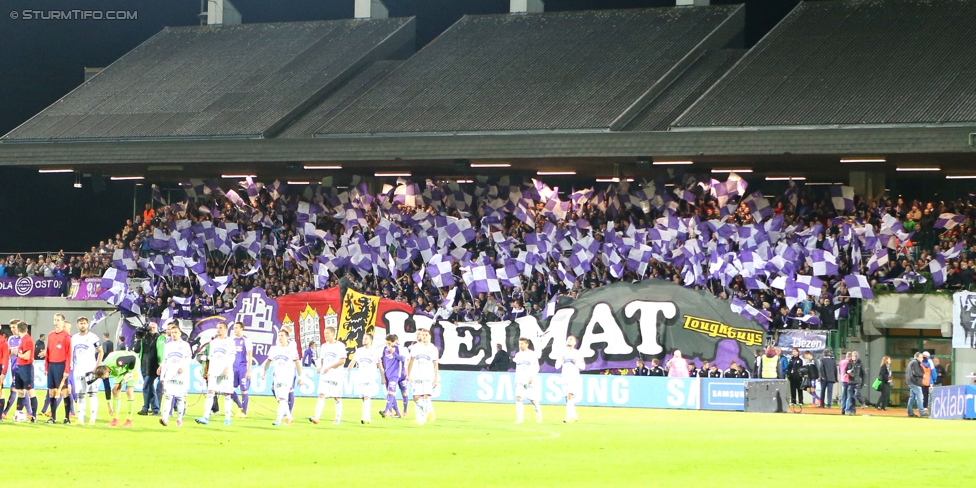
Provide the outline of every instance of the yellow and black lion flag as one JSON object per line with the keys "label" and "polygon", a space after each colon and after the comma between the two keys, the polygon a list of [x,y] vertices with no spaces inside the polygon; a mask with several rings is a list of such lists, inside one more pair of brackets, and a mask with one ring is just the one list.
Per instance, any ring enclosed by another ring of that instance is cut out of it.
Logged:
{"label": "yellow and black lion flag", "polygon": [[348,355],[351,360],[356,349],[362,345],[363,337],[374,333],[378,312],[380,298],[376,296],[371,296],[360,293],[350,287],[346,289],[342,299],[342,303],[337,334],[337,341],[345,343]]}

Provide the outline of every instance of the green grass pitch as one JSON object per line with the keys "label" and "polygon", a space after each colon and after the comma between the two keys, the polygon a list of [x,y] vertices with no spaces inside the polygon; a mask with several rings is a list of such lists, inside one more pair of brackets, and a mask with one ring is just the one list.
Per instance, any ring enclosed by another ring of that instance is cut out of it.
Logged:
{"label": "green grass pitch", "polygon": [[[224,427],[222,412],[207,426],[196,425],[192,419],[202,413],[202,397],[193,394],[183,427],[161,427],[157,417],[135,416],[133,429],[108,428],[104,400],[98,426],[0,423],[0,471],[11,486],[218,486],[222,487],[385,486],[393,488],[408,486],[605,486],[790,486],[908,486],[925,479],[924,486],[969,486],[973,480],[976,422],[861,416],[852,418],[842,416],[601,408],[579,408],[580,423],[562,424],[563,407],[545,406],[543,424],[536,424],[531,406],[526,407],[526,423],[514,426],[514,405],[435,402],[436,421],[421,427],[406,419],[382,419],[375,412],[386,402],[374,400],[373,424],[360,425],[360,401],[345,399],[342,425],[313,425],[304,420],[314,408],[314,399],[297,399],[294,425],[272,427],[274,402],[269,397],[253,397],[249,419],[234,418],[232,427]],[[331,400],[323,413],[324,420],[332,417]]]}

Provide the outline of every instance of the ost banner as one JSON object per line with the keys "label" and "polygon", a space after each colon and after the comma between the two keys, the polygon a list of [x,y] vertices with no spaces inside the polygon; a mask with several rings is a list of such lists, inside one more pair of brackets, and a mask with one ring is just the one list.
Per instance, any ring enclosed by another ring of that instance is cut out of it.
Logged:
{"label": "ost banner", "polygon": [[20,278],[0,278],[0,297],[53,297],[60,296],[66,282],[66,278],[50,278],[28,277],[22,277]]}
{"label": "ost banner", "polygon": [[543,372],[553,372],[555,361],[569,334],[576,336],[587,361],[587,370],[633,368],[637,359],[668,358],[671,351],[679,348],[687,359],[699,362],[708,361],[725,370],[732,361],[747,365],[752,363],[752,349],[763,345],[764,329],[760,325],[732,311],[728,304],[704,292],[691,290],[664,281],[650,280],[635,284],[618,283],[584,293],[576,300],[564,299],[549,320],[534,316],[488,323],[435,321],[426,315],[415,314],[410,306],[402,302],[363,295],[349,288],[341,301],[338,288],[290,295],[272,300],[259,288],[240,295],[234,309],[220,316],[204,318],[195,324],[190,340],[210,341],[218,321],[244,322],[246,333],[255,345],[254,356],[262,362],[281,325],[289,325],[297,332],[299,348],[304,349],[311,340],[320,345],[325,326],[336,326],[339,340],[345,342],[351,353],[361,342],[363,335],[372,333],[379,338],[389,333],[397,334],[403,344],[415,341],[417,327],[431,328],[434,343],[441,353],[441,365],[446,369],[483,370],[491,358],[497,344],[507,351],[515,351],[519,337],[529,337],[541,355]]}

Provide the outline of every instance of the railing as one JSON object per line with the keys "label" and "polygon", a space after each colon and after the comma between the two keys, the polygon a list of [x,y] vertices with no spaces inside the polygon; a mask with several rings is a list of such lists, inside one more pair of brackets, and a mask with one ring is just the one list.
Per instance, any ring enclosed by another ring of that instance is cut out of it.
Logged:
{"label": "railing", "polygon": [[862,306],[861,299],[853,299],[849,302],[848,311],[848,317],[838,320],[838,326],[837,330],[828,331],[827,346],[833,353],[833,357],[839,357],[839,350],[847,347],[850,338],[855,338],[860,336],[861,324]]}

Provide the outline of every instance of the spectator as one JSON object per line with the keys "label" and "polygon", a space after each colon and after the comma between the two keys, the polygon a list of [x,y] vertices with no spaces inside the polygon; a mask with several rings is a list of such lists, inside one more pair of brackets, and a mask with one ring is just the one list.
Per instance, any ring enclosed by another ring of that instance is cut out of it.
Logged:
{"label": "spectator", "polygon": [[646,367],[644,361],[638,358],[637,362],[636,367],[633,374],[636,376],[649,376],[649,368]]}
{"label": "spectator", "polygon": [[857,351],[851,351],[851,357],[845,367],[845,372],[848,378],[848,382],[847,386],[848,392],[846,396],[847,400],[846,409],[846,415],[856,415],[857,398],[864,379],[864,370]]}
{"label": "spectator", "polygon": [[[922,379],[925,374],[921,366],[921,362],[923,359],[922,353],[917,352],[905,371],[906,377],[906,383],[908,384],[910,392],[907,404],[907,413],[909,417],[926,416],[926,410],[922,403]],[[914,410],[917,406],[920,415],[915,415]]]}
{"label": "spectator", "polygon": [[508,353],[503,349],[501,344],[496,344],[496,352],[488,366],[489,371],[508,371],[511,367],[511,359]]}
{"label": "spectator", "polygon": [[824,355],[821,359],[818,371],[820,375],[820,391],[821,403],[820,408],[832,408],[833,385],[837,382],[838,367],[829,348],[824,350]]}
{"label": "spectator", "polygon": [[851,359],[851,352],[847,352],[844,359],[838,364],[838,371],[840,376],[841,388],[841,397],[840,401],[841,413],[843,416],[846,412],[846,405],[847,407],[849,388],[848,390],[849,376],[847,372],[847,366]]}
{"label": "spectator", "polygon": [[667,376],[672,377],[688,377],[688,362],[683,358],[680,350],[675,350],[671,359],[668,363]]}
{"label": "spectator", "polygon": [[802,357],[803,367],[802,365],[803,378],[801,387],[811,395],[812,403],[819,406],[822,402],[822,397],[818,396],[817,385],[819,378],[819,373],[817,365],[814,359],[813,354],[809,351],[804,351]]}
{"label": "spectator", "polygon": [[875,409],[882,411],[886,411],[890,401],[890,393],[892,384],[891,363],[891,358],[888,356],[884,356],[881,361],[878,378],[880,384],[878,389],[880,397]]}
{"label": "spectator", "polygon": [[45,334],[40,334],[37,341],[35,343],[35,360],[41,360],[45,359],[46,355],[46,346],[45,342],[46,336]]}
{"label": "spectator", "polygon": [[790,396],[792,405],[803,405],[803,391],[802,387],[803,373],[803,362],[800,356],[798,348],[792,348],[791,355],[788,361],[786,372],[786,376],[789,381],[790,387]]}
{"label": "spectator", "polygon": [[142,375],[144,380],[143,394],[144,404],[138,415],[148,415],[151,408],[153,415],[159,415],[159,400],[155,394],[155,382],[158,378],[158,369],[160,365],[160,359],[157,353],[158,326],[155,322],[151,322],[147,331],[138,331],[133,342],[133,352],[140,354]]}
{"label": "spectator", "polygon": [[755,377],[763,379],[775,379],[779,378],[779,358],[776,354],[776,350],[772,347],[768,347],[763,355],[759,359],[759,364],[757,373]]}
{"label": "spectator", "polygon": [[920,364],[924,374],[922,381],[923,407],[927,410],[929,407],[929,400],[930,388],[933,383],[932,379],[935,373],[933,372],[934,368],[934,364],[931,360],[929,351],[925,351],[921,354],[923,358]]}
{"label": "spectator", "polygon": [[666,375],[664,369],[660,365],[660,360],[656,358],[651,360],[651,366],[649,369],[649,376],[653,376],[662,377]]}
{"label": "spectator", "polygon": [[943,382],[946,375],[946,369],[941,364],[939,358],[932,357],[932,360],[935,366],[935,381],[934,386],[943,386]]}

